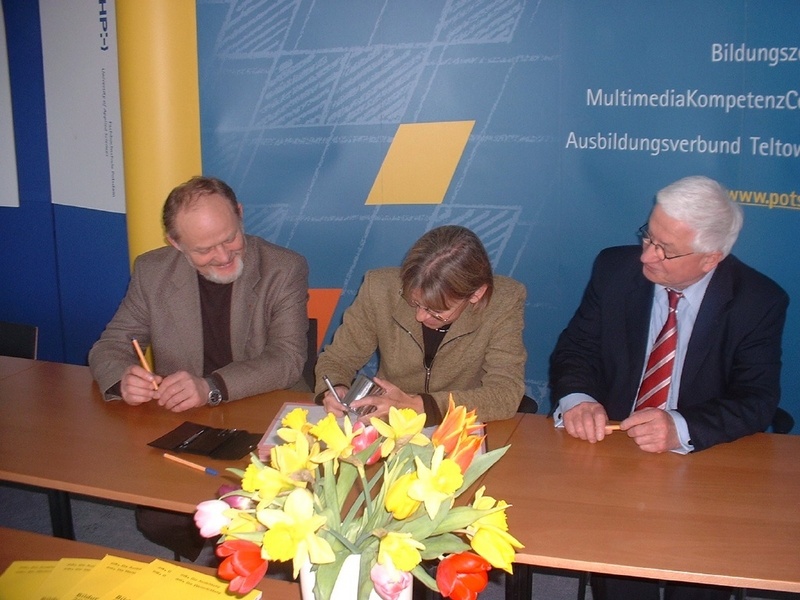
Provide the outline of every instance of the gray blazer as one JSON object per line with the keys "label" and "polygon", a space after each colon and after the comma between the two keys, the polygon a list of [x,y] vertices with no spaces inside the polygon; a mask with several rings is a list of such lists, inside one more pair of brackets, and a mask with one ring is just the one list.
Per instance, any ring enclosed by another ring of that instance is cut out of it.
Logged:
{"label": "gray blazer", "polygon": [[[231,304],[231,339],[233,362],[215,372],[225,380],[230,400],[293,386],[300,377],[307,352],[307,328],[308,268],[306,258],[292,251],[248,235],[242,274],[233,286]],[[139,361],[130,341],[135,337],[144,348],[152,346],[155,372],[164,376],[182,370],[203,377],[203,344],[200,303],[196,271],[179,251],[168,245],[146,253],[136,259],[128,290],[117,312],[89,353],[89,365],[93,376],[104,392],[120,381],[124,368]]]}

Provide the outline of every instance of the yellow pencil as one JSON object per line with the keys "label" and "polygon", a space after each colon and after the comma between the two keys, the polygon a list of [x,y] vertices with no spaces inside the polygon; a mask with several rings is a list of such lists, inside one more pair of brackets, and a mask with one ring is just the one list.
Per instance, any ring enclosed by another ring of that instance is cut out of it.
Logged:
{"label": "yellow pencil", "polygon": [[218,475],[218,472],[214,469],[207,467],[201,465],[175,456],[168,453],[164,453],[163,456],[169,460],[183,465],[206,473],[210,475]]}
{"label": "yellow pencil", "polygon": [[[152,370],[149,365],[142,351],[137,339],[135,337],[132,342],[140,361],[141,366],[150,373],[152,374]],[[155,381],[151,381],[154,390],[158,390],[158,386]]]}

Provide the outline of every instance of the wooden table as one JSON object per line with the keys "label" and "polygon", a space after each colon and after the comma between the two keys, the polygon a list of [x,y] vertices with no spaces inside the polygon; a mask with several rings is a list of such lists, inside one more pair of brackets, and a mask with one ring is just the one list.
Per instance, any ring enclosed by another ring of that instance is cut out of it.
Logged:
{"label": "wooden table", "polygon": [[[222,461],[186,454],[186,458],[216,469],[221,475],[210,476],[164,459],[161,451],[146,445],[187,420],[220,428],[237,428],[256,433],[265,432],[284,402],[310,402],[311,393],[282,391],[259,395],[214,407],[203,407],[180,413],[173,413],[151,403],[132,407],[120,401],[105,402],[87,367],[4,357],[0,357],[0,373],[10,373],[0,381],[0,479],[45,488],[49,492],[54,533],[61,537],[74,538],[68,494],[72,493],[192,514],[198,502],[213,498],[224,482],[239,483],[237,476],[224,471],[229,467],[243,468],[250,461],[247,457],[238,461]],[[490,424],[487,441],[493,447],[503,444],[517,425],[518,419]]]}
{"label": "wooden table", "polygon": [[[152,557],[86,543],[52,537],[39,534],[0,527],[0,574],[15,560],[58,560],[62,558],[92,558],[101,559],[108,554],[148,563],[152,561]],[[296,583],[264,578],[255,588],[263,592],[263,599],[276,598],[290,600],[300,599],[300,586]],[[217,570],[181,561],[180,566],[209,575],[215,576]]]}
{"label": "wooden table", "polygon": [[526,414],[510,438],[511,449],[482,481],[490,495],[514,505],[507,512],[510,532],[526,545],[516,556],[515,562],[555,568],[760,589],[800,592],[800,436],[758,434],[687,456],[643,453],[625,433],[615,432],[596,445],[574,439],[543,416]]}
{"label": "wooden table", "polygon": [[0,379],[6,378],[24,370],[31,368],[37,364],[35,361],[14,357],[0,356]]}
{"label": "wooden table", "polygon": [[15,371],[0,380],[0,479],[49,489],[54,532],[61,537],[73,537],[68,497],[71,493],[189,513],[201,501],[215,497],[218,487],[226,482],[238,483],[238,478],[224,470],[228,467],[244,467],[249,459],[222,461],[190,455],[186,457],[217,469],[221,475],[213,477],[164,459],[161,451],[146,445],[187,420],[216,427],[244,429],[256,433],[264,432],[284,401],[308,401],[311,394],[285,391],[256,396],[213,408],[204,407],[181,413],[173,413],[150,403],[134,407],[119,401],[105,402],[87,367],[0,357],[0,373]]}

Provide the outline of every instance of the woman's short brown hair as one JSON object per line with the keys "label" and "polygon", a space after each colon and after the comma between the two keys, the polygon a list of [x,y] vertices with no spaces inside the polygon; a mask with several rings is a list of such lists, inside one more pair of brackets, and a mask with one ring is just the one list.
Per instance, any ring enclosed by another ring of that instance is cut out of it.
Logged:
{"label": "woman's short brown hair", "polygon": [[413,291],[418,289],[421,295],[420,303],[433,310],[444,311],[451,307],[453,302],[466,300],[482,286],[487,285],[486,293],[475,306],[481,308],[489,303],[493,290],[493,276],[491,264],[487,252],[477,235],[465,227],[454,225],[446,225],[427,231],[408,251],[401,268],[402,293],[405,298],[410,298]]}
{"label": "woman's short brown hair", "polygon": [[238,201],[232,188],[223,181],[212,177],[196,176],[175,187],[168,196],[163,207],[162,222],[165,232],[169,237],[177,241],[178,237],[175,228],[175,220],[178,213],[183,209],[191,206],[198,197],[213,194],[217,194],[222,196],[230,202],[234,213],[239,214]]}

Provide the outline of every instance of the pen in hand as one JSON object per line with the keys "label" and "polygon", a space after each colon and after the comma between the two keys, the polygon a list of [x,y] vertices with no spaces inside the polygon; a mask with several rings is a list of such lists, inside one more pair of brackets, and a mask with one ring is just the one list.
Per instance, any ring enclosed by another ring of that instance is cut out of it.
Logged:
{"label": "pen in hand", "polygon": [[336,401],[349,412],[353,413],[357,412],[350,407],[342,402],[331,381],[327,375],[323,375],[323,379],[328,389]]}
{"label": "pen in hand", "polygon": [[[147,362],[147,361],[136,338],[132,338],[132,343],[135,349],[140,361],[141,366],[147,371],[152,374],[152,370]],[[154,390],[158,391],[158,386],[155,381],[151,381],[152,386]]]}

